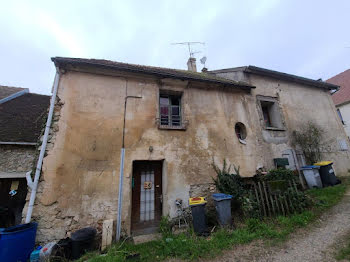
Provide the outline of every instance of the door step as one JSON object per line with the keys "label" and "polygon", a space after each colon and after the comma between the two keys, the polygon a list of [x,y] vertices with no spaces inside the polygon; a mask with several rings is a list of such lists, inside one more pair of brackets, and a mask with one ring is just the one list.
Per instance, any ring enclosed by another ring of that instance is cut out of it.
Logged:
{"label": "door step", "polygon": [[161,238],[161,234],[159,233],[151,233],[153,234],[149,234],[133,236],[133,240],[134,244],[138,244],[148,242],[159,239]]}

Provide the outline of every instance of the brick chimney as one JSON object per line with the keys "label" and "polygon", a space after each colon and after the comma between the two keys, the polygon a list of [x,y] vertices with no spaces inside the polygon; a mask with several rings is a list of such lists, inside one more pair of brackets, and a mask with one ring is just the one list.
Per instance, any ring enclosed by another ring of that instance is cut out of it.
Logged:
{"label": "brick chimney", "polygon": [[188,71],[197,72],[196,63],[196,58],[190,57],[188,60],[187,64],[188,68]]}

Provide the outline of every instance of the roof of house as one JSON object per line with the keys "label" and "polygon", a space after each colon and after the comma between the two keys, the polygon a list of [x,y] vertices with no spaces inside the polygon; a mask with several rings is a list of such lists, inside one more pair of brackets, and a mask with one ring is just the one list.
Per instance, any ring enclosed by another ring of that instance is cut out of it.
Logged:
{"label": "roof of house", "polygon": [[332,94],[332,98],[335,105],[340,105],[345,103],[350,102],[350,69],[347,70],[327,80],[326,82],[338,85],[340,86],[340,89],[336,92]]}
{"label": "roof of house", "polygon": [[337,85],[325,82],[321,80],[315,80],[303,77],[285,73],[272,70],[254,66],[250,65],[248,66],[239,67],[233,68],[224,69],[209,71],[215,73],[219,73],[237,71],[242,71],[246,73],[250,73],[260,75],[266,76],[274,78],[307,85],[311,86],[316,87],[324,88],[330,90],[338,89],[340,87]]}
{"label": "roof of house", "polygon": [[4,86],[0,86],[0,100],[16,93],[22,91],[26,89],[24,88],[14,87]]}
{"label": "roof of house", "polygon": [[27,93],[4,103],[0,104],[0,142],[21,142],[36,143],[40,134],[45,121],[50,100],[50,96],[28,93]]}
{"label": "roof of house", "polygon": [[68,58],[64,57],[53,57],[52,60],[56,66],[61,67],[65,65],[78,65],[97,67],[108,69],[137,73],[141,73],[151,75],[167,78],[172,78],[184,80],[188,80],[211,83],[215,84],[219,84],[230,87],[244,89],[249,90],[255,87],[247,83],[235,81],[209,74],[200,72],[195,72],[183,70],[149,66],[132,64],[116,62],[107,60],[97,59]]}

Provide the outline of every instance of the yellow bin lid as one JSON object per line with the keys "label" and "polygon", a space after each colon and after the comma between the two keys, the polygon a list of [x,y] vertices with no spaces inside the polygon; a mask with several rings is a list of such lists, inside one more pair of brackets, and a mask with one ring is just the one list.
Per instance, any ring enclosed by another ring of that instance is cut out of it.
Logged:
{"label": "yellow bin lid", "polygon": [[320,161],[322,162],[318,162],[313,165],[320,166],[324,166],[334,163],[331,161]]}
{"label": "yellow bin lid", "polygon": [[204,197],[192,197],[194,198],[189,198],[189,204],[190,206],[195,205],[206,204],[207,202]]}

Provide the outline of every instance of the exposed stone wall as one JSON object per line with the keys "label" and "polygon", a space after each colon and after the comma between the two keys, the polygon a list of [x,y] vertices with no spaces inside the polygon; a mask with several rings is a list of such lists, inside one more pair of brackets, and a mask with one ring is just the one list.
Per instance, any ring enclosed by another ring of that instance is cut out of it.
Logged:
{"label": "exposed stone wall", "polygon": [[[36,201],[34,207],[34,211],[32,216],[32,220],[39,222],[37,234],[37,241],[41,243],[47,242],[53,239],[58,240],[64,238],[70,234],[70,232],[60,230],[64,227],[80,228],[77,222],[78,221],[77,217],[65,217],[61,215],[61,211],[56,202],[45,203],[45,201]],[[51,152],[49,151],[53,148],[56,137],[57,132],[59,131],[58,124],[63,103],[61,103],[60,98],[57,96],[50,130],[47,143],[45,156],[47,156],[47,152]],[[36,198],[40,199],[44,188],[50,186],[41,174],[38,186]],[[43,139],[45,126],[43,126],[42,134],[39,140],[39,146],[35,151],[35,158],[34,165],[36,165],[41,148],[41,146]],[[28,205],[31,193],[31,191],[28,187],[28,192],[26,200],[26,204],[23,210],[24,215],[27,213]],[[51,237],[55,235],[55,238]]]}
{"label": "exposed stone wall", "polygon": [[216,187],[214,183],[206,183],[204,184],[199,184],[191,185],[190,188],[189,196],[192,197],[205,197],[209,205],[213,205],[213,201],[212,196],[213,193],[216,193]]}
{"label": "exposed stone wall", "polygon": [[33,160],[34,160],[36,151],[34,146],[7,145],[0,145],[0,172],[26,172],[32,170]]}

